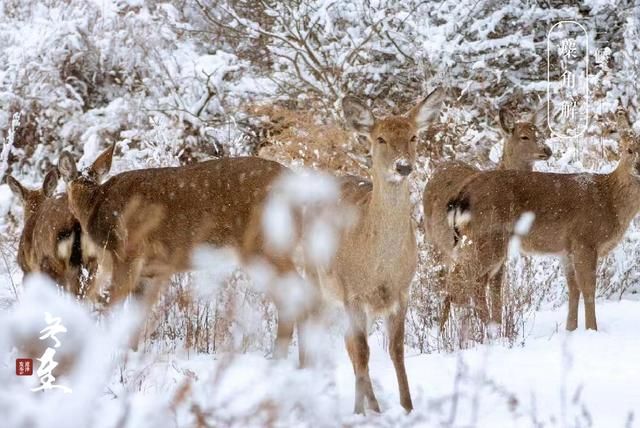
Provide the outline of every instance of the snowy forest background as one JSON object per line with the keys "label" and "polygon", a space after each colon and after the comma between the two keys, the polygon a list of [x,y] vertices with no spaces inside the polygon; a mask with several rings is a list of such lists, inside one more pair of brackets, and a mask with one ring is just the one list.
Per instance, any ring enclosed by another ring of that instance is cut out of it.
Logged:
{"label": "snowy forest background", "polygon": [[[416,225],[423,221],[419,201],[433,164],[443,159],[460,159],[486,169],[498,163],[502,144],[497,112],[504,104],[525,115],[545,101],[547,86],[547,31],[559,20],[576,20],[586,25],[591,53],[598,47],[611,53],[604,65],[589,61],[591,117],[586,135],[576,139],[548,138],[555,155],[537,170],[608,172],[617,163],[617,140],[609,137],[614,110],[622,103],[639,127],[640,6],[632,1],[591,0],[580,3],[555,0],[356,1],[306,0],[277,2],[244,0],[124,1],[90,0],[0,1],[0,177],[10,174],[35,189],[63,150],[70,150],[87,166],[110,142],[117,142],[113,173],[136,168],[186,164],[209,158],[250,154],[274,159],[294,168],[305,167],[368,176],[368,145],[344,131],[339,102],[346,93],[368,100],[377,114],[402,113],[418,98],[440,85],[449,93],[439,120],[421,137],[417,172],[412,175]],[[73,399],[27,393],[11,371],[16,354],[1,355],[0,412],[9,415],[9,426],[40,426],[46,424],[27,409],[31,405],[55,414],[58,422],[72,414],[79,419],[66,426],[317,426],[348,425],[497,426],[513,420],[516,426],[602,426],[596,421],[618,421],[616,426],[632,426],[640,397],[630,392],[634,380],[640,381],[633,351],[640,351],[637,323],[640,306],[632,299],[640,286],[637,264],[640,240],[637,220],[598,270],[598,294],[604,310],[598,309],[605,328],[596,335],[578,331],[572,343],[561,333],[567,287],[559,263],[551,258],[519,258],[510,262],[502,337],[491,344],[478,345],[484,333],[472,314],[458,311],[442,336],[437,332],[444,270],[419,233],[420,265],[412,286],[406,342],[416,361],[408,366],[410,383],[420,391],[413,414],[401,414],[393,375],[376,381],[388,412],[368,417],[351,416],[352,374],[343,360],[315,373],[272,362],[275,318],[272,306],[239,271],[212,292],[198,293],[192,275],[178,275],[153,313],[141,352],[100,355],[118,343],[118,323],[89,321],[89,311],[57,294],[30,292],[15,261],[23,210],[4,183],[0,188],[1,251],[3,276],[0,294],[0,345],[11,345],[12,329],[36,319],[55,301],[66,315],[67,326],[86,325],[69,346],[88,361],[101,361],[102,374],[87,382],[78,370]],[[581,395],[586,379],[593,379],[593,367],[577,368],[575,380],[563,376],[574,362],[571,351],[595,357],[607,350],[628,363],[618,384],[602,372],[602,382],[630,387],[615,416],[605,403],[615,396],[596,383],[597,393]],[[547,395],[537,396],[526,387],[500,384],[500,373],[488,373],[487,356],[491,351],[501,356],[497,361],[540,365],[551,347],[558,352],[557,368],[539,377],[553,383]],[[344,354],[338,326],[334,327],[332,347]],[[371,328],[384,353],[384,330],[375,325]],[[624,330],[623,338],[609,336],[618,327]]]}

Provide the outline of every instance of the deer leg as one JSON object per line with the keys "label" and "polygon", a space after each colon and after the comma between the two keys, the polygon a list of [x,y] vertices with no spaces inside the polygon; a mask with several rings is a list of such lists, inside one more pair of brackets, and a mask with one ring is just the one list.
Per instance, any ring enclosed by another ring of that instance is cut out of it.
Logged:
{"label": "deer leg", "polygon": [[502,280],[503,276],[504,264],[501,264],[496,272],[489,280],[489,284],[491,299],[491,321],[501,325],[502,321]]}
{"label": "deer leg", "polygon": [[313,334],[313,329],[322,322],[319,310],[314,310],[305,316],[300,318],[297,322],[298,348],[299,362],[300,368],[310,367],[313,362],[312,355],[308,350],[310,326]]}
{"label": "deer leg", "polygon": [[410,412],[413,408],[404,361],[404,344],[405,320],[407,308],[406,299],[404,299],[397,311],[388,317],[387,324],[389,339],[389,352],[395,368],[398,384],[401,404],[406,411]]}
{"label": "deer leg", "polygon": [[309,357],[306,349],[305,342],[306,338],[305,333],[306,325],[305,327],[306,321],[302,320],[296,324],[297,329],[298,343],[298,350],[299,362],[300,368],[305,368],[309,366]]}
{"label": "deer leg", "polygon": [[281,315],[284,311],[278,310],[279,317],[278,321],[276,341],[275,352],[275,359],[286,359],[288,355],[288,349],[292,339],[294,328],[295,323],[291,320],[285,319]]}
{"label": "deer leg", "polygon": [[78,298],[82,297],[81,294],[82,285],[81,280],[81,271],[79,267],[73,267],[75,268],[70,268],[66,270],[65,275],[65,282],[69,287],[69,292]]}
{"label": "deer leg", "polygon": [[488,280],[488,275],[483,275],[474,281],[473,296],[474,296],[475,306],[478,316],[483,323],[483,324],[487,324],[489,320],[489,308],[487,303],[486,292],[486,287]]}
{"label": "deer leg", "polygon": [[468,246],[460,248],[457,259],[453,267],[450,271],[447,280],[448,291],[454,301],[459,303],[468,302],[471,298],[478,316],[485,325],[489,318],[489,310],[487,301],[486,290],[492,263],[497,257],[491,256],[498,251],[488,249],[481,251],[474,247],[467,245]]}
{"label": "deer leg", "polygon": [[139,281],[140,275],[142,268],[142,260],[136,259],[131,259],[119,260],[114,257],[112,276],[112,281],[110,291],[110,305],[114,305],[125,299],[129,294],[133,292]]}
{"label": "deer leg", "polygon": [[585,325],[586,329],[590,329],[597,330],[595,307],[596,274],[597,262],[597,254],[595,250],[583,250],[578,254],[574,254],[574,267],[578,286],[583,297],[585,310]]}
{"label": "deer leg", "polygon": [[439,323],[439,329],[441,336],[444,332],[445,326],[448,319],[450,315],[451,309],[451,302],[452,298],[451,295],[447,294],[444,299],[442,312],[441,313]]}
{"label": "deer leg", "polygon": [[305,273],[305,278],[308,282],[310,286],[307,292],[306,302],[307,307],[302,315],[298,317],[297,325],[298,343],[299,363],[301,368],[307,367],[312,363],[311,359],[311,355],[308,351],[307,347],[309,343],[308,340],[309,327],[313,331],[316,327],[324,323],[323,304],[321,295],[318,293],[319,285],[319,279],[316,271],[308,270]]}
{"label": "deer leg", "polygon": [[380,412],[379,405],[375,396],[369,374],[368,365],[370,351],[367,340],[367,331],[366,314],[361,309],[349,309],[350,326],[345,339],[346,347],[353,366],[356,380],[355,385],[355,395],[354,412],[360,414],[364,414],[364,403],[366,397],[369,407],[376,412]]}
{"label": "deer leg", "polygon": [[565,264],[565,274],[567,281],[569,295],[568,308],[568,313],[566,323],[566,331],[572,331],[577,328],[578,318],[578,310],[580,291],[576,279],[574,264],[568,261]]}
{"label": "deer leg", "polygon": [[[141,280],[137,285],[134,295],[141,305],[141,309],[145,315],[143,318],[145,321],[141,322],[134,331],[131,338],[130,343],[132,350],[137,351],[139,342],[145,338],[146,331],[153,333],[158,327],[160,321],[151,316],[151,312],[158,299],[169,283],[171,277],[162,275],[154,278],[146,279],[143,285]],[[153,320],[156,323],[152,324]]]}

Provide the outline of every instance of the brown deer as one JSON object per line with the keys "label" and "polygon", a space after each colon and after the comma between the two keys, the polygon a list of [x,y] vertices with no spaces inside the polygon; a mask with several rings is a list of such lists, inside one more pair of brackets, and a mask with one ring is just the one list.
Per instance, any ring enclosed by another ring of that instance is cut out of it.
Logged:
{"label": "brown deer", "polygon": [[[296,272],[291,258],[268,247],[262,233],[260,218],[264,201],[275,179],[289,170],[279,163],[255,157],[223,158],[180,167],[151,168],[123,172],[100,184],[99,179],[110,170],[115,145],[111,145],[86,171],[79,173],[71,154],[63,152],[59,164],[60,172],[67,183],[70,208],[99,252],[98,259],[106,272],[111,272],[111,304],[116,303],[134,291],[141,279],[149,280],[149,293],[154,296],[173,274],[192,269],[191,252],[199,245],[206,244],[217,247],[231,247],[237,250],[245,261],[259,256],[271,263],[277,273]],[[288,340],[292,333],[294,320],[281,320],[278,324],[278,343],[276,354],[280,357],[286,355]],[[277,297],[284,293],[274,293],[274,299],[280,315],[292,312],[281,310],[286,303]]]}
{"label": "brown deer", "polygon": [[53,169],[46,174],[41,190],[35,190],[27,189],[11,176],[7,176],[7,181],[13,193],[20,198],[24,207],[24,224],[20,239],[18,250],[18,263],[24,273],[40,272],[49,276],[69,292],[78,296],[81,294],[82,275],[83,267],[88,273],[88,281],[92,278],[96,268],[95,260],[83,251],[83,234],[79,223],[71,213],[69,209],[66,194],[54,196],[58,179],[57,170]]}
{"label": "brown deer", "polygon": [[[454,241],[451,234],[451,229],[448,223],[446,209],[447,203],[456,196],[462,184],[474,175],[481,173],[479,169],[459,161],[450,161],[438,166],[428,180],[423,196],[425,240],[435,246],[446,259],[450,261],[454,246]],[[546,127],[546,107],[535,112],[525,120],[516,122],[514,114],[508,108],[502,108],[499,113],[499,121],[506,138],[503,148],[503,154],[497,169],[502,170],[510,170],[531,171],[535,161],[549,159],[553,153],[540,137],[542,129]],[[502,308],[498,305],[500,301],[503,271],[502,265],[491,278],[489,286],[492,297],[492,305],[491,318],[494,322],[501,323]],[[449,314],[451,300],[455,300],[456,296],[449,294],[445,299],[445,306],[441,321],[442,328]]]}
{"label": "brown deer", "polygon": [[598,259],[606,254],[619,242],[630,222],[640,209],[640,138],[631,130],[624,111],[618,110],[617,114],[621,153],[619,164],[613,172],[606,174],[559,174],[517,171],[495,171],[473,176],[462,188],[449,207],[456,240],[455,263],[451,280],[460,284],[460,288],[482,295],[482,284],[501,267],[507,255],[509,242],[515,234],[519,237],[522,250],[529,253],[555,254],[563,258],[569,293],[569,307],[566,325],[567,330],[575,330],[577,326],[579,295],[583,295],[585,310],[585,324],[587,329],[597,329],[595,309],[596,271]]}
{"label": "brown deer", "polygon": [[412,402],[404,362],[404,325],[410,284],[417,266],[417,253],[408,180],[407,176],[411,173],[415,159],[417,136],[439,112],[445,92],[437,88],[404,116],[393,116],[377,119],[364,103],[353,97],[344,98],[342,104],[347,124],[358,134],[367,137],[371,145],[372,163],[372,183],[351,177],[343,179],[342,198],[344,202],[354,205],[358,213],[358,220],[341,234],[336,256],[328,269],[315,272],[322,295],[343,305],[349,320],[349,327],[344,341],[355,373],[355,413],[364,413],[365,398],[370,409],[379,413],[380,408],[374,393],[368,369],[369,351],[367,330],[370,316],[384,316],[387,322],[389,339],[389,352],[395,368],[399,387],[401,404],[408,411],[412,410]]}

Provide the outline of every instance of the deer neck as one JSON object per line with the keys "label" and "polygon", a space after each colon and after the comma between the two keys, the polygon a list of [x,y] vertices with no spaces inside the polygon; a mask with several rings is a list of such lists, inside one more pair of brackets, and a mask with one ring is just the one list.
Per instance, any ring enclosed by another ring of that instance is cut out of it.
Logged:
{"label": "deer neck", "polygon": [[626,228],[631,221],[640,210],[640,180],[629,173],[629,167],[620,163],[617,168],[611,173],[606,175],[607,184],[612,200],[617,217],[619,223]]}
{"label": "deer neck", "polygon": [[37,213],[39,206],[34,204],[29,204],[29,205],[25,207],[23,214],[23,224],[27,224],[32,218],[34,218]]}
{"label": "deer neck", "polygon": [[533,162],[528,160],[523,159],[515,154],[512,150],[509,149],[509,140],[505,144],[505,145],[501,159],[499,164],[498,169],[505,170],[533,171]]}
{"label": "deer neck", "polygon": [[367,211],[364,216],[366,223],[376,226],[379,229],[388,230],[392,233],[400,233],[400,227],[411,225],[411,208],[409,182],[405,179],[398,183],[390,183],[385,178],[374,175],[372,195]]}
{"label": "deer neck", "polygon": [[45,199],[45,197],[41,195],[34,195],[26,198],[24,205],[23,212],[23,224],[26,224],[37,214]]}
{"label": "deer neck", "polygon": [[68,198],[69,208],[74,217],[78,220],[83,230],[90,231],[88,226],[90,217],[93,211],[92,207],[94,202],[97,198],[100,189],[98,186],[92,187],[87,187],[83,186],[78,188],[74,188],[68,192]]}

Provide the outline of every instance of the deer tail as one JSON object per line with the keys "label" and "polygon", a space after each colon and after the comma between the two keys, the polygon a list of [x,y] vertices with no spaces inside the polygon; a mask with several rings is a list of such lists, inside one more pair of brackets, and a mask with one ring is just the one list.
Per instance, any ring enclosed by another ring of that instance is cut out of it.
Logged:
{"label": "deer tail", "polygon": [[472,216],[470,208],[470,203],[468,195],[461,193],[459,195],[449,201],[447,205],[447,219],[449,226],[453,231],[454,247],[460,240],[462,235],[461,232],[461,228],[468,224],[471,220]]}

